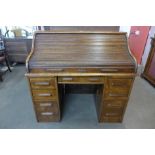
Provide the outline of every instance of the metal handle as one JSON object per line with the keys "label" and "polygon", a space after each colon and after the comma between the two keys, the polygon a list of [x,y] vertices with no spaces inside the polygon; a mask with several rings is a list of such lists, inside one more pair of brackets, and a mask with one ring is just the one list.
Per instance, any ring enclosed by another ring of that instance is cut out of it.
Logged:
{"label": "metal handle", "polygon": [[40,103],[40,106],[43,107],[48,107],[52,106],[52,103]]}
{"label": "metal handle", "polygon": [[121,94],[113,93],[109,93],[109,96],[112,97],[123,97],[128,95],[125,94]]}
{"label": "metal handle", "polygon": [[74,79],[71,77],[65,77],[63,78],[62,79],[62,80],[67,81],[72,81]]}
{"label": "metal handle", "polygon": [[40,93],[42,94],[38,94],[38,96],[45,97],[47,96],[51,96],[53,94],[47,93]]}
{"label": "metal handle", "polygon": [[50,71],[59,72],[64,71],[64,69],[60,68],[50,68],[45,70]]}
{"label": "metal handle", "polygon": [[119,114],[115,113],[107,113],[104,115],[109,116],[117,116]]}
{"label": "metal handle", "polygon": [[52,112],[42,112],[41,115],[47,116],[55,114]]}
{"label": "metal handle", "polygon": [[51,84],[48,82],[34,82],[34,85],[47,86]]}
{"label": "metal handle", "polygon": [[114,104],[108,103],[107,106],[110,107],[121,107],[121,103]]}

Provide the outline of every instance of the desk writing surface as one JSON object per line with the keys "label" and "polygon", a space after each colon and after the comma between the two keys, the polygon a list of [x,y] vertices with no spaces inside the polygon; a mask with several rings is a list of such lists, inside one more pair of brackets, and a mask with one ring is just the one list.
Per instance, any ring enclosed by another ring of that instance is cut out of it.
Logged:
{"label": "desk writing surface", "polygon": [[88,33],[78,32],[64,32],[51,32],[45,33],[39,32],[41,33],[36,33],[33,48],[33,53],[29,61],[30,68],[34,68],[58,67],[92,67],[115,66],[123,66],[134,67],[135,65],[133,58],[131,57],[128,49],[126,33],[105,33],[93,32]]}

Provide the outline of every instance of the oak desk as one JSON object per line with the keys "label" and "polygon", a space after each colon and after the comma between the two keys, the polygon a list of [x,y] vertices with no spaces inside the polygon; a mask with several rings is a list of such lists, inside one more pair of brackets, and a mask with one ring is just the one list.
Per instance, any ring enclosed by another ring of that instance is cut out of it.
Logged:
{"label": "oak desk", "polygon": [[36,115],[38,121],[46,122],[47,121],[59,121],[61,117],[61,102],[64,90],[63,85],[68,84],[91,84],[97,85],[96,90],[96,109],[99,122],[122,122],[134,79],[136,71],[136,64],[135,60],[129,52],[126,33],[114,32],[96,32],[92,31],[88,32],[74,31],[70,32],[60,31],[39,31],[34,34],[32,49],[27,59],[26,64],[27,71],[26,75],[28,79],[34,107]]}

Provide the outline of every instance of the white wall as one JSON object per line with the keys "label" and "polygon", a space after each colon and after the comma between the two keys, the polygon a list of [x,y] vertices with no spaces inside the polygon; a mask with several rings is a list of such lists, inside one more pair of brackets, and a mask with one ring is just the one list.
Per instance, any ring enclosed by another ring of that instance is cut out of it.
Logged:
{"label": "white wall", "polygon": [[120,27],[119,31],[122,32],[127,32],[128,35],[128,37],[130,32],[131,26],[120,26]]}

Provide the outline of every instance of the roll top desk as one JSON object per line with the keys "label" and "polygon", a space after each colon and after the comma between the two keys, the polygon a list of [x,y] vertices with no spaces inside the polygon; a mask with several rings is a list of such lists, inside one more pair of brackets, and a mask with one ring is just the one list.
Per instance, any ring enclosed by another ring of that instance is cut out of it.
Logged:
{"label": "roll top desk", "polygon": [[26,74],[28,81],[35,111],[38,122],[52,122],[61,120],[61,108],[64,92],[62,85],[69,84],[81,84],[98,85],[95,95],[97,97],[95,102],[98,120],[100,122],[122,122],[132,87],[136,72],[136,63],[128,48],[127,38],[126,33],[114,32],[103,32],[85,31],[87,32],[75,31],[70,32],[62,31],[37,31],[34,35],[31,52],[27,58],[26,63],[27,72]]}

